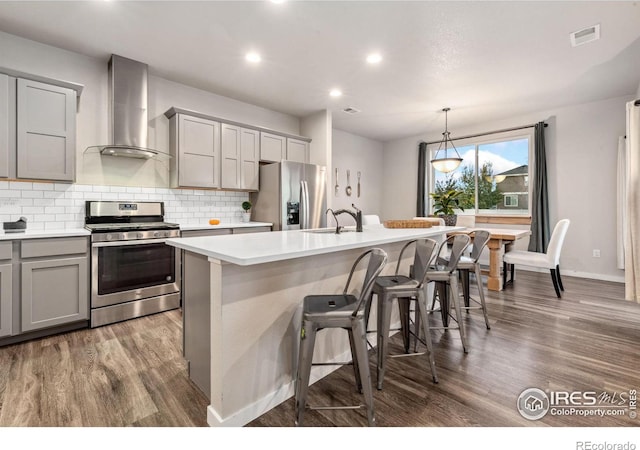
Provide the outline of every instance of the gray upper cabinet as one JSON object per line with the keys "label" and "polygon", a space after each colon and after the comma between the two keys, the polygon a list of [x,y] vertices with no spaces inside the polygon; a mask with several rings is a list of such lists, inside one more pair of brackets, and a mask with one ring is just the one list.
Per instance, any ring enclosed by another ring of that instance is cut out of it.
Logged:
{"label": "gray upper cabinet", "polygon": [[171,168],[171,187],[219,188],[235,190],[254,191],[259,190],[259,162],[278,162],[282,160],[289,160],[309,163],[310,158],[309,149],[309,138],[279,132],[253,125],[235,122],[180,108],[172,107],[164,113],[170,122]]}
{"label": "gray upper cabinet", "polygon": [[26,79],[17,78],[17,178],[57,180],[62,181],[75,181],[76,92],[71,89]]}
{"label": "gray upper cabinet", "polygon": [[277,162],[284,160],[300,162],[305,163],[309,163],[310,158],[309,149],[309,141],[266,132],[260,132],[260,160],[266,162]]}
{"label": "gray upper cabinet", "polygon": [[88,246],[87,238],[66,238],[23,240],[21,244],[22,259],[20,264],[21,286],[21,332],[27,332],[88,319],[89,313],[89,279]]}
{"label": "gray upper cabinet", "polygon": [[10,146],[9,133],[9,77],[5,74],[0,74],[0,178],[5,178],[9,177],[9,150]]}
{"label": "gray upper cabinet", "polygon": [[258,190],[259,156],[259,131],[245,128],[235,125],[222,123],[221,127],[222,166],[221,169],[221,187],[231,189],[254,190]]}
{"label": "gray upper cabinet", "polygon": [[290,161],[294,161],[304,163],[309,163],[310,158],[309,151],[309,143],[303,140],[291,138],[287,138],[287,155],[286,159]]}
{"label": "gray upper cabinet", "polygon": [[260,160],[268,162],[279,162],[282,160],[286,159],[286,137],[283,136],[265,132],[260,132]]}
{"label": "gray upper cabinet", "polygon": [[221,159],[220,132],[220,123],[212,120],[181,114],[176,114],[170,118],[170,142],[172,158],[171,163],[171,187],[185,187],[220,188],[220,163]]}
{"label": "gray upper cabinet", "polygon": [[12,254],[12,241],[0,242],[0,337],[10,336],[12,332],[12,266],[11,262]]}
{"label": "gray upper cabinet", "polygon": [[248,190],[258,190],[259,186],[259,165],[260,153],[259,132],[256,130],[241,128],[241,188]]}
{"label": "gray upper cabinet", "polygon": [[221,187],[231,189],[241,189],[241,127],[222,123],[221,128],[221,151],[222,157],[221,170]]}

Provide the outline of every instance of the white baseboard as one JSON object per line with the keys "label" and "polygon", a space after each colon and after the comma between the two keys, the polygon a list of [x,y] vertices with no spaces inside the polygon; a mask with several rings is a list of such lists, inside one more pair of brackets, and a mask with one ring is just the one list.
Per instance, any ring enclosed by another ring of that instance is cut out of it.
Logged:
{"label": "white baseboard", "polygon": [[[625,282],[624,275],[620,276],[615,275],[599,274],[565,269],[561,267],[561,275],[587,279],[592,279],[604,281],[616,282],[623,283]],[[529,271],[543,273],[549,273],[549,269],[540,269],[531,267],[521,266],[516,266],[516,269],[519,270]]]}

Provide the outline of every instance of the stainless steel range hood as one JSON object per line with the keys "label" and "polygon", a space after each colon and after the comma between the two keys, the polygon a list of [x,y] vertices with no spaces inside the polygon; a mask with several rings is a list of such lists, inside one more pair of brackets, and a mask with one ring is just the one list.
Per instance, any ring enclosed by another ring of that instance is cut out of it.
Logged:
{"label": "stainless steel range hood", "polygon": [[148,66],[143,63],[116,55],[112,55],[109,62],[109,90],[110,144],[89,147],[85,152],[98,152],[102,155],[109,156],[119,156],[142,159],[156,158],[161,159],[170,159],[170,154],[147,148],[148,107]]}

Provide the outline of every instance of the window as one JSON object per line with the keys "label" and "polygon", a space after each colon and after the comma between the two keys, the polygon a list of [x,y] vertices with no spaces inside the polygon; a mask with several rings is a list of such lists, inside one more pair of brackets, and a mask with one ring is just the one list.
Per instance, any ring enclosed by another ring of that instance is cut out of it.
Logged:
{"label": "window", "polygon": [[518,195],[514,194],[504,194],[504,206],[507,207],[517,207],[518,205]]}
{"label": "window", "polygon": [[[453,188],[461,190],[460,205],[464,210],[457,214],[530,215],[529,201],[531,165],[533,148],[533,128],[513,132],[497,133],[480,137],[453,141],[463,161],[455,171],[444,173],[437,171],[429,164],[426,172],[430,174],[429,185],[429,192],[436,192]],[[439,144],[433,144],[428,147],[430,159],[434,157]]]}

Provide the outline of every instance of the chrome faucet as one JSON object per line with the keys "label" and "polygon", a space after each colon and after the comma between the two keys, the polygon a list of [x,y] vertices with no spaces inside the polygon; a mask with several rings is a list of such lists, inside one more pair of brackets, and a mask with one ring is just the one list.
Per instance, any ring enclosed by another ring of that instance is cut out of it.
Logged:
{"label": "chrome faucet", "polygon": [[[356,232],[363,232],[362,223],[362,214],[361,210],[356,207],[353,203],[352,206],[356,211],[355,214],[353,211],[346,209],[340,209],[335,211],[331,210],[332,213],[336,219],[336,225],[337,223],[337,216],[343,213],[346,213],[352,216],[356,221]],[[339,233],[338,228],[335,233]]]}

